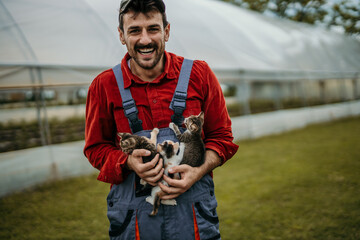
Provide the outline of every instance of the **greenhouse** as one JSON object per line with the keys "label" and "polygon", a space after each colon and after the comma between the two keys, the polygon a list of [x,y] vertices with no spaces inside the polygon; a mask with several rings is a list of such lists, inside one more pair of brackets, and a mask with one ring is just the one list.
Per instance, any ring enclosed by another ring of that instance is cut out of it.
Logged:
{"label": "greenhouse", "polygon": [[[360,98],[359,72],[360,68],[360,41],[350,37],[327,31],[321,28],[266,16],[221,1],[211,0],[182,1],[165,0],[168,18],[171,26],[170,39],[166,46],[167,50],[187,58],[205,60],[212,68],[222,84],[229,106],[229,111],[235,115],[248,114],[258,111],[251,106],[251,100],[272,101],[270,110],[286,108],[286,101],[306,106],[315,103],[330,103]],[[88,85],[96,75],[120,62],[126,51],[125,47],[121,45],[117,31],[119,0],[98,1],[94,0],[57,1],[49,0],[0,0],[0,86],[1,94],[0,101],[5,104],[22,101],[42,101],[37,110],[47,102],[54,104],[84,104]]]}
{"label": "greenhouse", "polygon": [[[97,74],[119,63],[127,50],[121,45],[117,31],[119,0],[65,0],[61,1],[47,0],[0,0],[0,119],[1,133],[0,150],[4,152],[44,145],[48,146],[14,152],[2,153],[0,160],[2,164],[0,196],[15,190],[52,179],[87,173],[93,171],[82,154],[85,100],[88,87]],[[360,115],[360,42],[353,38],[312,26],[269,17],[216,0],[165,0],[168,18],[171,26],[170,38],[165,49],[187,58],[205,60],[214,71],[223,87],[229,113],[232,117],[235,139],[253,138],[303,127],[310,123],[328,121],[344,117]],[[270,114],[253,114],[253,113],[283,110]],[[69,161],[80,164],[70,170]],[[75,123],[66,119],[80,115]],[[39,178],[32,178],[33,172],[38,172]],[[54,143],[78,141],[63,145]],[[301,108],[295,111],[285,110],[289,108]],[[17,126],[12,123],[23,120]],[[3,127],[6,122],[9,129]]]}
{"label": "greenhouse", "polygon": [[[168,18],[171,25],[171,35],[167,46],[167,50],[192,59],[206,60],[219,76],[220,80],[225,82],[227,78],[248,79],[304,78],[311,79],[322,79],[330,77],[341,78],[353,78],[360,69],[360,44],[357,40],[308,25],[267,17],[217,0],[185,0],[181,1],[165,0]],[[117,29],[117,20],[119,0],[98,1],[94,0],[66,0],[62,1],[44,0],[25,1],[21,0],[0,0],[0,82],[1,86],[27,86],[35,84],[88,84],[99,71],[111,67],[119,62],[125,53],[125,48],[120,44]]]}

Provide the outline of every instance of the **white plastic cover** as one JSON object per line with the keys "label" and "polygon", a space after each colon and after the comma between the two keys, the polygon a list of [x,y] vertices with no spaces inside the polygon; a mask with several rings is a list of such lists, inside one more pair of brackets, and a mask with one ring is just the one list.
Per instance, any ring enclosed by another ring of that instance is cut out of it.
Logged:
{"label": "white plastic cover", "polygon": [[[272,80],[278,76],[280,72],[294,72],[309,79],[340,72],[340,76],[354,76],[360,69],[360,41],[339,34],[328,32],[312,26],[268,17],[217,0],[165,0],[168,18],[171,25],[170,39],[167,45],[167,50],[188,58],[205,60],[216,72],[233,75],[249,72]],[[99,71],[111,67],[119,62],[127,51],[120,43],[117,30],[120,0],[31,0],[0,0],[0,86],[28,84],[38,81],[48,83],[90,82]],[[28,69],[38,67],[32,71]]]}

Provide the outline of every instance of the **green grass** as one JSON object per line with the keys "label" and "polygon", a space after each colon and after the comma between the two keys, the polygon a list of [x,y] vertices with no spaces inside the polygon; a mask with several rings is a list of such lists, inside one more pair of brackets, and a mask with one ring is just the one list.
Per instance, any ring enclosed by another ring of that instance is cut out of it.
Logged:
{"label": "green grass", "polygon": [[346,120],[339,122],[312,126],[305,129],[277,136],[267,137],[258,140],[241,142],[239,150],[235,158],[215,171],[216,194],[219,198],[220,205],[218,210],[220,215],[222,235],[224,239],[327,239],[360,239],[360,118]]}
{"label": "green grass", "polygon": [[106,198],[110,185],[96,181],[95,175],[85,177],[66,180],[47,184],[35,190],[13,195],[0,200],[0,239],[31,239],[35,240],[44,239],[90,239],[88,240],[108,239],[108,221],[106,215]]}
{"label": "green grass", "polygon": [[[257,240],[276,239],[291,240],[296,239],[311,240],[360,239],[360,118],[355,118],[313,126],[281,135],[268,137],[257,140],[239,142],[240,148],[235,157],[223,166],[215,170],[214,177],[219,205],[218,210],[221,226],[222,240]],[[0,239],[107,239],[108,221],[106,217],[106,196],[109,189],[109,185],[96,181],[96,175],[52,183],[39,188],[0,199]]]}

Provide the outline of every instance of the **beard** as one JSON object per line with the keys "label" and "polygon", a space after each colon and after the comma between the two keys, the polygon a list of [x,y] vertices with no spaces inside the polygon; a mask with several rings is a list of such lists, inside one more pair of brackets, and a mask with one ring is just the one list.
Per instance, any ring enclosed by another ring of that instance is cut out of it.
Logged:
{"label": "beard", "polygon": [[[134,47],[133,56],[131,56],[136,63],[138,65],[142,68],[147,70],[151,70],[152,69],[158,64],[162,57],[164,53],[164,43],[163,43],[159,46],[155,43],[151,43],[146,45],[140,44],[136,44]],[[154,49],[151,51],[155,53],[155,55],[154,56],[148,59],[147,59],[142,56],[138,56],[142,54],[140,53],[141,49]]]}

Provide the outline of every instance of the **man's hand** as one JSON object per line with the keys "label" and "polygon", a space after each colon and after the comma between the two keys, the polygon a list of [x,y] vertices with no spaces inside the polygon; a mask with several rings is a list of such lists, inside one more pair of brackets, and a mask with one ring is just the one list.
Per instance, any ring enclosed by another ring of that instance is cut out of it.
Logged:
{"label": "man's hand", "polygon": [[168,195],[163,196],[162,199],[173,199],[185,192],[203,176],[200,173],[200,169],[196,167],[192,167],[188,165],[185,164],[173,167],[168,172],[172,174],[179,173],[181,177],[181,179],[173,179],[165,175],[163,175],[163,179],[170,185],[170,187],[165,185],[160,182],[159,183],[160,188]]}
{"label": "man's hand", "polygon": [[166,186],[160,182],[159,183],[160,188],[168,195],[166,195],[160,198],[165,199],[173,199],[179,196],[190,188],[206,174],[210,172],[214,169],[221,164],[221,160],[217,153],[211,150],[206,150],[205,156],[205,160],[204,164],[199,167],[193,167],[184,164],[182,165],[172,167],[169,171],[170,174],[179,173],[181,177],[181,180],[172,179],[164,174],[163,178],[170,186]]}
{"label": "man's hand", "polygon": [[151,154],[150,151],[143,149],[135,149],[132,154],[128,156],[127,163],[128,168],[131,170],[135,171],[138,176],[142,179],[148,183],[153,186],[156,186],[158,181],[160,180],[163,175],[164,170],[163,165],[163,159],[159,158],[159,154],[156,155],[150,162],[144,163],[142,157],[144,156],[148,156]]}

